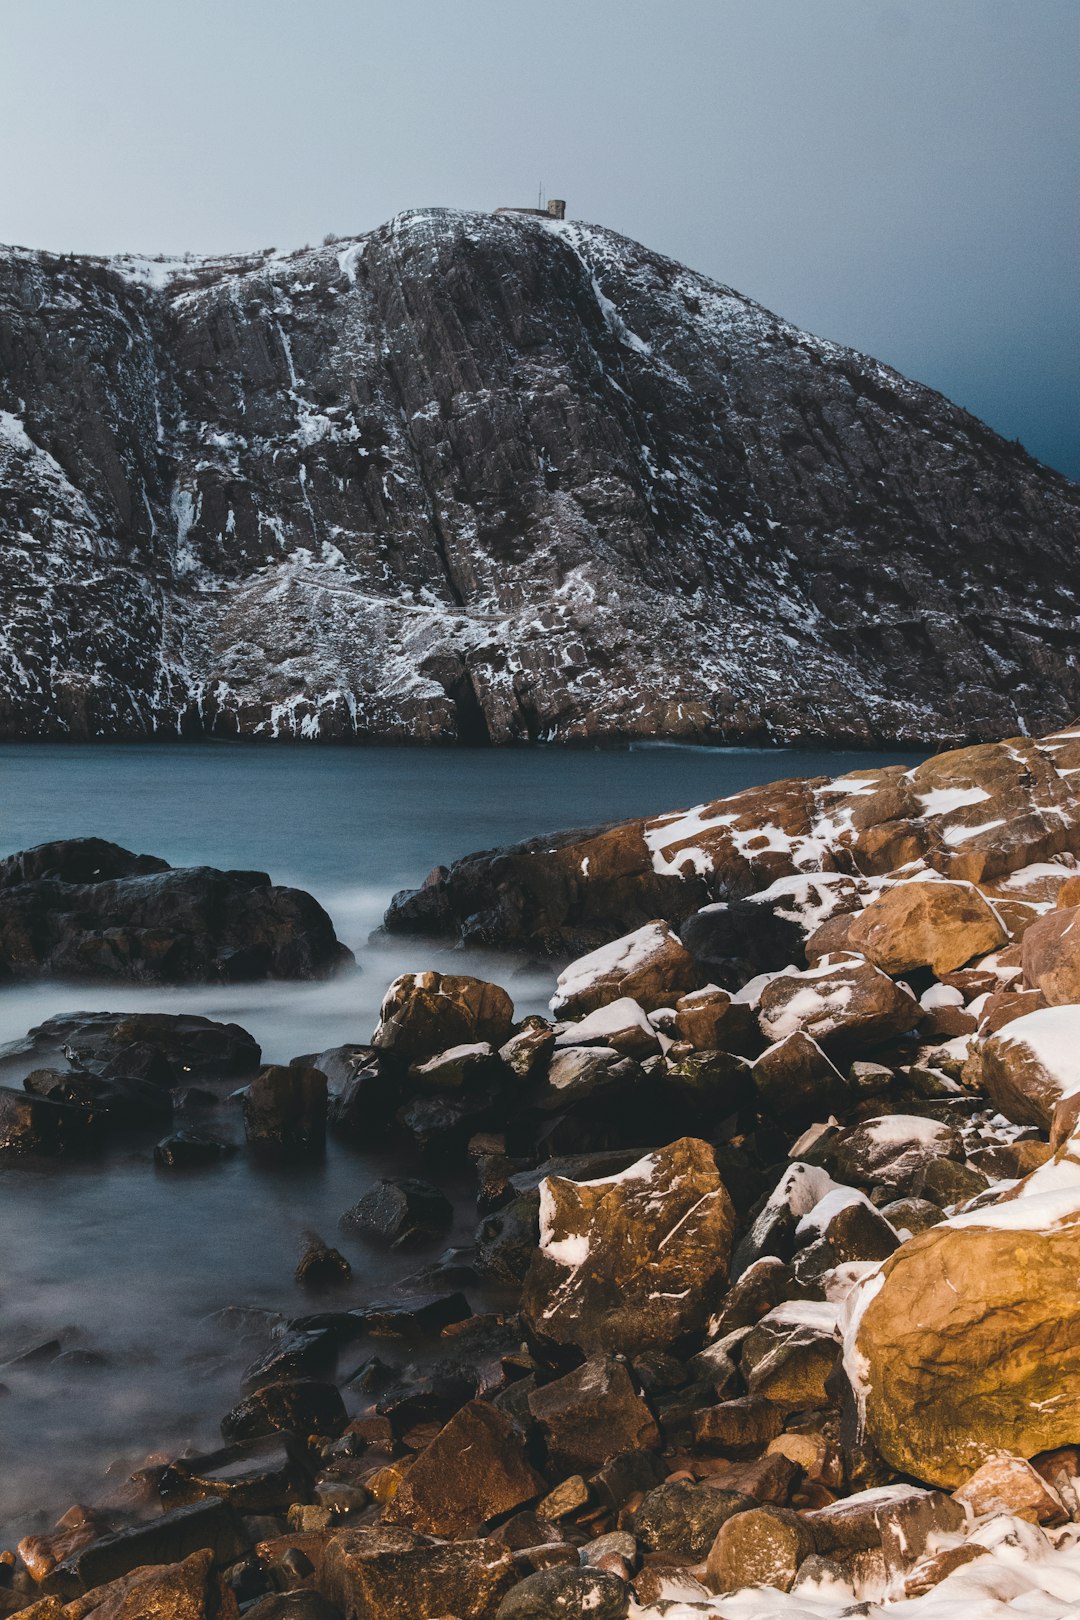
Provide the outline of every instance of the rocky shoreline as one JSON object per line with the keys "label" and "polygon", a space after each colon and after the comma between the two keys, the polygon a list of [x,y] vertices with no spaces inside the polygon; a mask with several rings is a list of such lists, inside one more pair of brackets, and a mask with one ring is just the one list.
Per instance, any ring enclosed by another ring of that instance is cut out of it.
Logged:
{"label": "rocky shoreline", "polygon": [[[342,1215],[342,1232],[401,1251],[401,1285],[385,1299],[363,1298],[331,1234],[306,1236],[296,1272],[309,1304],[281,1319],[239,1308],[227,1315],[252,1357],[212,1453],[147,1458],[0,1559],[0,1612],[35,1620],[438,1620],[511,1620],[880,1615],[1063,1620],[1080,1606],[1080,799],[1080,728],[940,754],[910,772],[898,766],[752,789],[694,810],[467,858],[393,904],[387,926],[552,956],[552,1016],[519,1018],[505,988],[464,974],[416,971],[392,983],[371,1039],[269,1067],[242,1028],[189,1017],[82,1013],[52,1020],[0,1055],[0,1152],[82,1152],[96,1132],[160,1120],[163,1170],[210,1162],[231,1147],[215,1123],[233,1107],[248,1151],[283,1161],[318,1153],[327,1130],[355,1143],[409,1143],[415,1169],[376,1184]],[[477,1240],[410,1275],[409,1246],[449,1227],[443,1180],[471,1162],[476,1175]],[[56,880],[56,858],[31,851],[0,866],[0,938],[6,889]]]}

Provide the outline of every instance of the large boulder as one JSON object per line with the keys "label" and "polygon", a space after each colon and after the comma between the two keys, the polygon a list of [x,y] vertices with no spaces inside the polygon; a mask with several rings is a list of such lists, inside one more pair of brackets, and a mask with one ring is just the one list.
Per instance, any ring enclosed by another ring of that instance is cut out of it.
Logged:
{"label": "large boulder", "polygon": [[972,1211],[923,1232],[901,1246],[857,1294],[845,1335],[845,1365],[863,1411],[867,1433],[888,1463],[901,1472],[935,1485],[958,1487],[989,1458],[1003,1451],[1023,1458],[1073,1442],[1080,1431],[1080,1313],[1077,1309],[1077,1277],[1080,1272],[1080,1190],[1074,1185]]}
{"label": "large boulder", "polygon": [[487,1539],[435,1542],[404,1527],[339,1529],[327,1543],[318,1570],[319,1591],[346,1614],[364,1620],[401,1620],[405,1616],[454,1616],[456,1620],[492,1620],[501,1599],[516,1581],[515,1564],[507,1548]]}
{"label": "large boulder", "polygon": [[682,994],[697,988],[697,975],[693,959],[664,920],[652,922],[576,960],[559,974],[551,1011],[564,1018],[580,1017],[621,998],[633,998],[646,1012],[674,1003]]}
{"label": "large boulder", "polygon": [[78,1070],[109,1081],[122,1078],[146,1080],[157,1087],[175,1087],[254,1074],[260,1066],[260,1046],[246,1030],[234,1023],[220,1023],[194,1014],[77,1012],[57,1015],[32,1028],[25,1037],[0,1048],[0,1062],[6,1071],[24,1071],[30,1064],[65,1061]]}
{"label": "large boulder", "polygon": [[525,1458],[524,1438],[508,1415],[483,1400],[473,1400],[456,1413],[412,1463],[391,1502],[385,1507],[382,1520],[448,1539],[472,1536],[489,1523],[547,1492],[546,1483]]}
{"label": "large boulder", "polygon": [[513,1004],[507,992],[495,984],[465,975],[447,975],[429,971],[402,975],[391,983],[384,997],[373,1043],[378,1049],[406,1061],[426,1060],[453,1047],[485,1042],[495,1049],[505,1044],[513,1025]]}
{"label": "large boulder", "polygon": [[802,972],[792,969],[775,976],[760,991],[759,1024],[768,1041],[777,1042],[799,1031],[810,1037],[829,1052],[852,1051],[878,1044],[911,1030],[921,1016],[919,1004],[911,992],[866,960],[856,956],[826,957],[814,967]]}
{"label": "large boulder", "polygon": [[1080,1005],[1066,1005],[1037,1010],[1014,1019],[985,1041],[970,1064],[999,1112],[1016,1123],[1050,1129],[1059,1103],[1080,1090]]}
{"label": "large boulder", "polygon": [[528,1398],[528,1410],[544,1432],[549,1465],[561,1474],[592,1473],[619,1454],[660,1447],[660,1434],[654,1416],[636,1389],[625,1365],[606,1356],[594,1356],[573,1371],[533,1391]]}
{"label": "large boulder", "polygon": [[1074,906],[1052,911],[1031,923],[1024,932],[1022,943],[1022,961],[1024,978],[1028,986],[1039,990],[1050,1006],[1080,1003],[1080,906]]}
{"label": "large boulder", "polygon": [[264,872],[221,871],[208,867],[174,869],[154,858],[136,855],[100,840],[70,840],[22,852],[0,863],[0,977],[116,980],[152,984],[326,977],[354,958],[337,939],[330,918],[314,898],[302,890],[274,886]]}
{"label": "large boulder", "polygon": [[574,1346],[586,1352],[634,1353],[649,1348],[669,1348],[674,1341],[703,1327],[725,1285],[735,1220],[733,1207],[708,1144],[694,1138],[683,1138],[650,1154],[613,1176],[582,1183],[559,1177],[546,1178],[540,1185],[540,1244],[527,1273],[522,1300],[522,1312],[531,1331],[541,1340]]}
{"label": "large boulder", "polygon": [[929,965],[938,976],[959,967],[975,956],[990,952],[1006,942],[1008,935],[994,909],[971,883],[915,878],[887,886],[852,922],[847,933],[849,945],[887,973],[900,974]]}

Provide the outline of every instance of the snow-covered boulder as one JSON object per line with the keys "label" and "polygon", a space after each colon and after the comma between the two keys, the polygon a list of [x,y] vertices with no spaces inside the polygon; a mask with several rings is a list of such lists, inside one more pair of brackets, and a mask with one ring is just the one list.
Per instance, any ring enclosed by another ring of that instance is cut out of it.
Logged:
{"label": "snow-covered boulder", "polygon": [[580,1017],[621,998],[633,998],[647,1012],[673,1003],[682,994],[695,988],[698,982],[692,958],[666,922],[657,919],[572,962],[558,977],[556,992],[550,1003],[553,1013],[564,1018]]}
{"label": "snow-covered boulder", "polygon": [[984,1042],[972,1066],[978,1066],[978,1076],[997,1109],[1013,1122],[1050,1129],[1057,1105],[1080,1089],[1080,1004],[1039,1009],[1013,1020]]}
{"label": "snow-covered boulder", "polygon": [[913,1028],[920,1016],[920,1007],[912,993],[862,957],[846,956],[835,958],[827,957],[806,971],[789,970],[771,979],[761,992],[759,1020],[763,1034],[771,1041],[779,1041],[800,1030],[829,1050],[872,1046]]}
{"label": "snow-covered boulder", "polygon": [[589,1354],[604,1352],[633,1354],[652,1347],[667,1349],[685,1333],[700,1330],[719,1301],[727,1276],[735,1219],[732,1203],[717,1170],[712,1147],[699,1139],[685,1137],[642,1158],[615,1176],[581,1182],[549,1176],[540,1185],[540,1243],[526,1277],[521,1311],[530,1329],[540,1340],[576,1346]]}

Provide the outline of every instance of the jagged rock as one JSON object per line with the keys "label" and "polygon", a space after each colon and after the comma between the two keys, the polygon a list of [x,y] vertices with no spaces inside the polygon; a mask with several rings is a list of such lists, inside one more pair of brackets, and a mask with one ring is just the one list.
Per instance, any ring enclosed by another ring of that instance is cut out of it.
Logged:
{"label": "jagged rock", "polygon": [[[796,1161],[784,1172],[776,1186],[761,1202],[760,1208],[755,1209],[752,1222],[737,1246],[732,1264],[732,1275],[741,1283],[745,1274],[767,1255],[782,1261],[790,1259],[795,1247],[795,1236],[798,1223],[835,1187],[831,1177],[819,1166]],[[790,1279],[790,1273],[785,1271],[784,1280]],[[731,1326],[742,1325],[732,1321]]]}
{"label": "jagged rock", "polygon": [[971,883],[933,882],[916,879],[889,885],[875,897],[848,928],[849,943],[887,973],[898,974],[929,965],[938,976],[959,967],[973,957],[990,952],[1007,941],[1008,935],[989,904]]}
{"label": "jagged rock", "polygon": [[93,839],[48,844],[0,862],[0,977],[118,980],[151,984],[326,977],[354,959],[337,940],[330,919],[313,897],[301,890],[272,886],[266,873],[224,872],[207,867],[180,869]]}
{"label": "jagged rock", "polygon": [[281,1510],[287,1504],[304,1501],[310,1490],[310,1474],[302,1460],[302,1447],[294,1449],[289,1439],[276,1431],[268,1434],[263,1430],[258,1438],[231,1443],[212,1453],[174,1459],[157,1476],[157,1494],[168,1507],[212,1499],[224,1499],[231,1507],[243,1513]]}
{"label": "jagged rock", "polygon": [[545,1493],[546,1483],[525,1458],[523,1437],[509,1417],[484,1401],[473,1400],[456,1413],[412,1463],[391,1502],[384,1508],[383,1523],[406,1525],[415,1530],[445,1538],[463,1538],[476,1534],[483,1526]]}
{"label": "jagged rock", "polygon": [[551,1008],[560,1017],[575,1018],[623,999],[632,999],[647,1012],[672,1003],[682,994],[697,987],[697,977],[691,956],[665,922],[651,922],[573,962],[559,974]]}
{"label": "jagged rock", "polygon": [[[156,1519],[100,1538],[71,1556],[51,1573],[53,1589],[71,1595],[139,1574],[148,1565],[175,1564],[177,1582],[189,1582],[193,1592],[205,1591],[212,1564],[227,1565],[242,1555],[246,1543],[235,1511],[219,1497],[176,1508]],[[145,1611],[134,1600],[123,1613],[125,1620],[141,1620]],[[171,1579],[174,1571],[163,1572],[166,1579]]]}
{"label": "jagged rock", "polygon": [[378,1026],[372,1039],[375,1046],[397,1058],[411,1061],[428,1059],[454,1046],[485,1042],[496,1049],[505,1043],[513,1025],[513,1004],[502,987],[471,977],[427,972],[402,975],[390,985],[383,999]]}
{"label": "jagged rock", "polygon": [[804,972],[789,971],[771,979],[761,990],[759,1018],[762,1031],[768,1041],[778,1042],[798,1033],[805,1034],[831,1053],[871,1048],[913,1028],[919,1018],[919,1005],[912,994],[871,963],[856,957],[838,959],[828,957]]}
{"label": "jagged rock", "polygon": [[547,1112],[570,1108],[587,1099],[596,1100],[613,1097],[632,1088],[642,1080],[642,1070],[638,1064],[610,1046],[566,1046],[556,1050],[552,1057],[541,1089],[535,1097],[536,1106]]}
{"label": "jagged rock", "polygon": [[752,1063],[752,1079],[760,1110],[767,1118],[793,1124],[803,1124],[811,1120],[827,1119],[833,1110],[842,1106],[847,1097],[847,1089],[842,1075],[813,1038],[802,1030],[795,1030],[770,1046]]}
{"label": "jagged rock", "polygon": [[453,1219],[453,1208],[446,1196],[431,1183],[417,1178],[395,1178],[377,1181],[341,1218],[342,1227],[396,1246],[436,1236],[448,1228]]}
{"label": "jagged rock", "polygon": [[314,1232],[308,1232],[302,1237],[300,1257],[294,1273],[295,1280],[302,1286],[314,1288],[324,1288],[340,1285],[350,1278],[352,1271],[351,1265],[339,1251],[329,1246]]}
{"label": "jagged rock", "polygon": [[808,1410],[830,1404],[825,1384],[836,1362],[839,1350],[835,1306],[797,1299],[778,1306],[761,1318],[748,1334],[741,1345],[740,1365],[749,1395],[760,1397],[786,1411]]}
{"label": "jagged rock", "polygon": [[820,1554],[845,1558],[880,1549],[885,1575],[908,1569],[937,1540],[964,1530],[968,1519],[961,1504],[939,1491],[928,1491],[909,1484],[897,1484],[865,1490],[804,1514],[804,1521]]}
{"label": "jagged rock", "polygon": [[798,1514],[783,1508],[762,1505],[727,1519],[720,1529],[707,1558],[706,1583],[713,1592],[731,1592],[743,1587],[764,1586],[790,1592],[802,1560],[814,1551],[811,1535]]}
{"label": "jagged rock", "polygon": [[518,1030],[499,1051],[499,1056],[504,1065],[522,1080],[529,1080],[545,1067],[555,1044],[556,1036],[554,1028],[537,1015],[529,1015],[522,1023]]}
{"label": "jagged rock", "polygon": [[780,1433],[783,1427],[783,1415],[780,1407],[759,1396],[746,1396],[701,1409],[695,1415],[693,1427],[695,1445],[736,1458],[755,1455]]}
{"label": "jagged rock", "polygon": [[61,1606],[57,1600],[44,1599],[26,1612],[32,1620],[152,1620],[228,1620],[235,1620],[239,1613],[235,1596],[223,1577],[215,1571],[213,1553],[203,1548],[176,1564],[152,1565],[140,1568],[100,1586],[68,1605]]}
{"label": "jagged rock", "polygon": [[648,1155],[616,1176],[581,1183],[558,1177],[546,1178],[540,1189],[540,1245],[526,1276],[521,1309],[530,1330],[543,1340],[579,1346],[586,1352],[636,1352],[655,1346],[668,1348],[683,1334],[703,1326],[726,1279],[735,1215],[708,1144],[692,1138],[683,1138]]}
{"label": "jagged rock", "polygon": [[415,1084],[437,1090],[458,1091],[473,1085],[482,1084],[500,1070],[492,1047],[486,1040],[454,1046],[422,1062],[414,1063],[409,1070],[409,1079]]}
{"label": "jagged rock", "polygon": [[106,1531],[107,1526],[100,1515],[77,1504],[62,1515],[51,1532],[24,1537],[19,1543],[16,1550],[32,1579],[38,1586],[42,1585],[58,1564],[90,1544]]}
{"label": "jagged rock", "polygon": [[93,1144],[100,1121],[91,1109],[41,1098],[21,1091],[0,1087],[0,1152],[58,1154],[86,1148]]}
{"label": "jagged rock", "polygon": [[402,1527],[337,1530],[327,1542],[319,1571],[319,1591],[349,1615],[363,1616],[365,1620],[401,1620],[402,1615],[454,1615],[456,1620],[491,1620],[501,1599],[517,1579],[510,1550],[486,1539],[436,1543]]}
{"label": "jagged rock", "polygon": [[154,1162],[161,1167],[175,1169],[203,1166],[219,1162],[237,1151],[234,1143],[207,1132],[187,1128],[176,1132],[156,1144],[154,1150]]}
{"label": "jagged rock", "polygon": [[992,1455],[1005,1451],[1023,1458],[1071,1441],[1079,1423],[1080,1347],[1075,1306],[1075,1281],[1080,1255],[1080,1226],[1074,1189],[1022,1197],[941,1223],[906,1242],[862,1288],[845,1340],[845,1364],[865,1411],[867,1430],[881,1454],[897,1469],[934,1484],[956,1487]]}
{"label": "jagged rock", "polygon": [[246,1088],[243,1099],[245,1128],[248,1142],[274,1145],[294,1153],[308,1153],[319,1150],[324,1146],[327,1108],[327,1079],[318,1069],[291,1066],[267,1066]]}
{"label": "jagged rock", "polygon": [[518,1585],[501,1601],[495,1620],[624,1620],[629,1608],[630,1590],[627,1584],[617,1576],[603,1570],[579,1567],[544,1570],[528,1577]]}
{"label": "jagged rock", "polygon": [[756,1020],[748,1004],[733,1001],[727,992],[717,986],[711,985],[699,991],[693,991],[679,998],[675,1004],[675,1028],[680,1039],[688,1042],[696,1051],[723,1051],[748,1056],[756,1050]]}
{"label": "jagged rock", "polygon": [[0,1050],[0,1060],[67,1058],[79,1074],[85,1073],[105,1081],[140,1079],[159,1090],[187,1083],[246,1076],[258,1070],[261,1056],[259,1045],[240,1025],[219,1023],[190,1014],[106,1013],[73,1013],[52,1017]]}
{"label": "jagged rock", "polygon": [[528,1411],[544,1432],[550,1465],[561,1472],[590,1474],[623,1452],[658,1448],[661,1436],[654,1415],[638,1393],[624,1364],[595,1355],[575,1370],[533,1391],[528,1398]]}
{"label": "jagged rock", "polygon": [[1071,1005],[1042,1009],[1017,1018],[986,1040],[970,1062],[997,1109],[1014,1122],[1050,1129],[1057,1107],[1080,1089],[1080,1006]]}

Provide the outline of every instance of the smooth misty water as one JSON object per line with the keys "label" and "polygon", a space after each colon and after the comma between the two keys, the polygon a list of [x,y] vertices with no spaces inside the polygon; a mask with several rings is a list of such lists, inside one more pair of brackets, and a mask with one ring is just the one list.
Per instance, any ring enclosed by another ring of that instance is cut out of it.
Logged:
{"label": "smooth misty water", "polygon": [[[510,959],[453,951],[419,939],[366,942],[392,893],[460,854],[567,826],[583,826],[685,806],[783,776],[834,773],[906,756],[823,752],[651,748],[596,752],[273,748],[201,744],[141,746],[0,745],[0,855],[51,839],[94,834],[173,862],[262,869],[319,897],[363,969],[328,984],[143,991],[53,983],[0,990],[0,1043],[15,1039],[47,1016],[80,1008],[185,1010],[244,1024],[272,1062],[370,1036],[385,985],[401,971],[444,965],[497,978],[511,990],[520,1013],[541,1009],[551,991],[551,974]],[[216,1168],[180,1174],[155,1170],[150,1135],[93,1162],[0,1160],[0,1362],[52,1338],[104,1354],[108,1365],[76,1369],[69,1362],[0,1374],[0,1544],[52,1520],[75,1499],[100,1499],[103,1473],[116,1460],[136,1466],[150,1451],[216,1443],[218,1420],[237,1398],[240,1372],[255,1351],[212,1332],[202,1319],[226,1305],[258,1306],[292,1314],[314,1307],[292,1280],[299,1235],[311,1227],[346,1251],[355,1269],[342,1303],[360,1303],[453,1243],[468,1242],[476,1223],[465,1182],[447,1185],[458,1210],[454,1232],[430,1249],[389,1256],[337,1233],[338,1216],[379,1176],[407,1166],[331,1142],[321,1164],[272,1171],[243,1153]],[[238,1115],[225,1113],[225,1127],[240,1139]]]}

